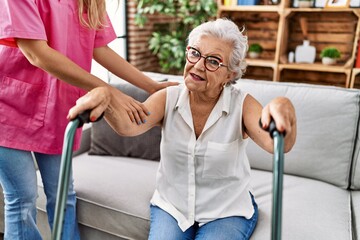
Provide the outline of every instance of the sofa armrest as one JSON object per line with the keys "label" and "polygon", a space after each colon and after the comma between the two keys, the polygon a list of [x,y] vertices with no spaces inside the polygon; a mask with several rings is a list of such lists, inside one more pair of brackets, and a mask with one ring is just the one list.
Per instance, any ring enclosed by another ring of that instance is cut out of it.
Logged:
{"label": "sofa armrest", "polygon": [[83,127],[82,133],[81,142],[79,150],[78,150],[73,153],[73,157],[74,157],[81,154],[89,151],[90,150],[91,138],[91,123],[89,124],[85,124]]}

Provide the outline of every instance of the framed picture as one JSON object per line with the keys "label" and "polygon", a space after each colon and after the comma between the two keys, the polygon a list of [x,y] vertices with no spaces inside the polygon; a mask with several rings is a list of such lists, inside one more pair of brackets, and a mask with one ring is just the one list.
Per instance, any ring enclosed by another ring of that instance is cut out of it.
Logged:
{"label": "framed picture", "polygon": [[327,0],[325,7],[326,8],[348,8],[350,3],[350,0]]}

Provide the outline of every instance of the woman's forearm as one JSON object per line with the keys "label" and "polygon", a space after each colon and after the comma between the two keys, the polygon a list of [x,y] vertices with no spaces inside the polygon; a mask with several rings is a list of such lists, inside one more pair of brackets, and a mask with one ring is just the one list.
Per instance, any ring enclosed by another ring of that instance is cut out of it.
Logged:
{"label": "woman's forearm", "polygon": [[[107,88],[111,87],[105,82],[83,69],[64,55],[48,46],[46,41],[38,40],[30,40],[18,39],[17,43],[20,49],[31,64],[42,69],[55,77],[73,85],[88,91],[101,86]],[[121,97],[117,98],[120,104],[128,114],[128,117],[133,121],[139,122],[144,120],[148,111],[143,104],[121,93]]]}
{"label": "woman's forearm", "polygon": [[104,86],[107,84],[105,82],[93,75],[83,69],[64,55],[48,46],[46,41],[40,40],[17,39],[17,44],[20,49],[31,64],[42,69],[55,77],[64,81],[70,84],[78,87],[88,91],[96,87],[100,86]]}
{"label": "woman's forearm", "polygon": [[[122,105],[125,103],[129,103],[128,101],[124,101],[123,98],[130,98],[130,97],[124,94],[120,91],[115,88],[109,88],[106,90],[110,89],[111,95],[110,101],[108,106],[105,111],[105,116],[106,120],[111,126],[119,135],[130,136],[135,136],[147,131],[140,126],[145,123],[140,119],[130,118],[128,115],[132,113],[127,112]],[[130,102],[131,106],[129,107],[136,107],[137,101],[131,98],[131,100]],[[148,118],[144,115],[142,119]],[[131,101],[135,101],[133,103],[131,105]],[[97,97],[101,99],[101,96]]]}
{"label": "woman's forearm", "polygon": [[159,90],[159,84],[148,77],[120,56],[117,53],[107,46],[94,49],[94,53],[93,56],[96,61],[112,73],[121,78],[126,80],[136,86],[143,89],[151,94]]}
{"label": "woman's forearm", "polygon": [[[114,87],[108,86],[110,87],[100,87],[94,89],[79,99],[76,103],[76,105],[69,110],[68,119],[74,119],[77,115],[86,110],[91,109],[90,119],[96,120],[104,111],[105,113],[105,118],[107,121],[116,132],[121,135],[132,136],[138,135],[147,131],[153,127],[161,125],[164,114],[166,99],[166,89],[160,90],[149,97],[144,104],[144,108],[149,109],[145,112],[152,113],[147,116],[143,116],[145,120],[143,121],[135,120],[130,117],[132,113],[126,109],[136,108],[140,103],[126,95]],[[131,101],[127,101],[126,97],[131,99]],[[129,103],[132,106],[128,106]]]}

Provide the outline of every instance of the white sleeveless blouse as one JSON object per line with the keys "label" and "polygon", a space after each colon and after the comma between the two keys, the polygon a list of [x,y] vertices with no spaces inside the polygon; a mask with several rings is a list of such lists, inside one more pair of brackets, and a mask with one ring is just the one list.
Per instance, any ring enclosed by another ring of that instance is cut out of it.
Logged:
{"label": "white sleeveless blouse", "polygon": [[232,216],[243,216],[248,219],[252,217],[254,211],[250,194],[250,167],[245,150],[248,140],[242,139],[242,107],[246,94],[230,85],[225,87],[217,103],[212,111],[200,136],[196,139],[189,102],[189,91],[183,84],[167,88],[167,96],[165,114],[162,129],[161,152],[161,158],[156,180],[156,189],[150,203],[166,211],[176,219],[180,228],[184,231],[190,227],[197,221],[200,226],[216,219]]}

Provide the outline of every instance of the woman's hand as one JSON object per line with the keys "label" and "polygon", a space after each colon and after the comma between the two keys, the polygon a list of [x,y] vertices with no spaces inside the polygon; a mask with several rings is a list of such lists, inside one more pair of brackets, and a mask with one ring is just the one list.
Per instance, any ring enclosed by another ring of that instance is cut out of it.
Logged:
{"label": "woman's hand", "polygon": [[146,108],[144,104],[121,92],[121,91],[117,89],[112,87],[111,90],[111,96],[112,96],[110,104],[108,110],[111,114],[113,108],[117,108],[117,110],[119,110],[123,109],[127,114],[132,122],[134,122],[139,125],[139,124],[144,123],[146,122],[146,118],[150,113],[148,109]]}
{"label": "woman's hand", "polygon": [[276,127],[279,132],[286,132],[285,141],[285,152],[289,151],[295,142],[296,136],[296,117],[295,110],[293,105],[289,99],[284,97],[277,97],[264,107],[262,111],[261,116],[262,128],[267,129],[270,123],[271,118],[275,121]]}
{"label": "woman's hand", "polygon": [[91,121],[95,121],[108,107],[110,103],[111,97],[111,92],[109,88],[110,87],[97,87],[99,88],[95,88],[89,92],[85,95],[81,97],[76,101],[76,105],[70,109],[67,118],[70,120],[76,118],[76,116],[89,109],[91,109],[90,118]]}
{"label": "woman's hand", "polygon": [[92,109],[90,116],[90,121],[95,121],[106,109],[110,114],[113,108],[125,110],[130,120],[139,124],[146,121],[146,117],[149,113],[148,109],[141,103],[137,101],[129,96],[123,93],[117,89],[110,86],[105,87],[101,87],[95,88],[82,97],[77,100],[76,105],[69,110],[68,119],[73,119],[79,114],[85,111],[85,110]]}
{"label": "woman's hand", "polygon": [[271,119],[272,118],[273,118],[276,124],[276,128],[281,132],[287,131],[285,132],[290,133],[292,129],[296,122],[295,110],[291,102],[288,98],[282,97],[277,97],[264,107],[262,111],[261,120],[264,129],[265,129],[269,126]]}

